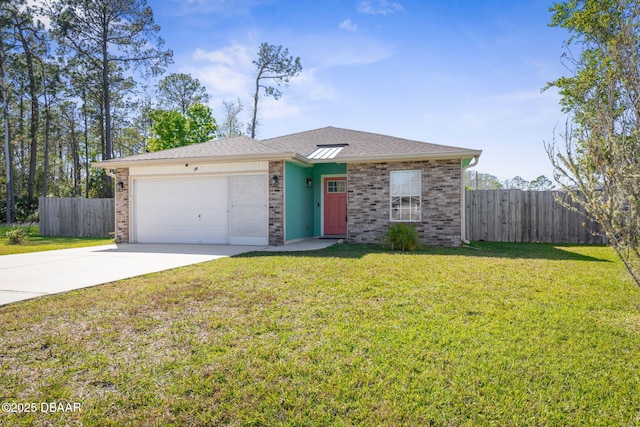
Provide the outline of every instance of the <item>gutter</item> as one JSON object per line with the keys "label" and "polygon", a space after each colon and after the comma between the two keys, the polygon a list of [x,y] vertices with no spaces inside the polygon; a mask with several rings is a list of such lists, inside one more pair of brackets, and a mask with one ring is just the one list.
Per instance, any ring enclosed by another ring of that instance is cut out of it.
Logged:
{"label": "gutter", "polygon": [[[465,171],[469,168],[476,166],[478,163],[479,155],[477,155],[472,158],[470,163],[466,165],[467,166],[462,165],[461,170],[461,240],[463,244],[468,245],[471,243],[466,237],[467,232],[466,227],[466,199],[465,176]],[[463,164],[464,159],[462,159],[461,162]]]}
{"label": "gutter", "polygon": [[467,150],[465,151],[452,151],[435,153],[359,156],[339,156],[329,159],[310,159],[298,153],[292,152],[287,152],[268,154],[260,154],[217,156],[197,156],[177,158],[171,157],[166,158],[122,160],[114,159],[92,163],[92,168],[115,169],[121,167],[157,165],[167,165],[185,163],[207,163],[211,162],[222,163],[245,161],[267,161],[290,160],[304,166],[326,163],[365,163],[434,160],[446,160],[476,158],[483,152],[479,150]]}
{"label": "gutter", "polygon": [[214,162],[219,163],[232,163],[244,161],[263,161],[294,160],[299,162],[309,164],[308,159],[296,153],[292,152],[288,153],[267,154],[251,155],[209,156],[195,157],[145,159],[123,160],[116,159],[91,163],[91,167],[106,169],[128,168],[136,166],[150,166],[169,165],[185,163],[192,163],[194,164]]}

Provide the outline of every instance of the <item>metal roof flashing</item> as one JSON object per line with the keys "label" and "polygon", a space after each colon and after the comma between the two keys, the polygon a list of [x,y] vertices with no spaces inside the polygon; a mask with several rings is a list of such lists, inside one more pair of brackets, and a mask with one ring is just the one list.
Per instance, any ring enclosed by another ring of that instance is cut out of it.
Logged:
{"label": "metal roof flashing", "polygon": [[317,149],[307,156],[307,158],[312,159],[332,159],[337,156],[344,147],[345,146],[341,146],[323,147],[319,146]]}

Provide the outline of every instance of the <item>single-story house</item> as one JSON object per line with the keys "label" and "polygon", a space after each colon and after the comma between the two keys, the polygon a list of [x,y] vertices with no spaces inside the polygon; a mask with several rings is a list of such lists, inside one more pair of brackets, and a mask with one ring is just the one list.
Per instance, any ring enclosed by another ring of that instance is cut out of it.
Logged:
{"label": "single-story house", "polygon": [[282,245],[295,240],[317,236],[341,237],[351,242],[378,243],[391,224],[398,222],[414,224],[423,244],[457,246],[464,240],[464,169],[476,164],[481,151],[433,144],[377,134],[331,127],[318,129],[259,141],[243,136],[103,161],[93,165],[115,174],[116,242]]}

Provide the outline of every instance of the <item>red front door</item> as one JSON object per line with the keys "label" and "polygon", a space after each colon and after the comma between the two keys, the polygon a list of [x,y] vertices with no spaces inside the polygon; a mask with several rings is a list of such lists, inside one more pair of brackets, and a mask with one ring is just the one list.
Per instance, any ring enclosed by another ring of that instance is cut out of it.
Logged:
{"label": "red front door", "polygon": [[346,177],[339,177],[335,178],[324,178],[324,235],[347,235],[347,198]]}

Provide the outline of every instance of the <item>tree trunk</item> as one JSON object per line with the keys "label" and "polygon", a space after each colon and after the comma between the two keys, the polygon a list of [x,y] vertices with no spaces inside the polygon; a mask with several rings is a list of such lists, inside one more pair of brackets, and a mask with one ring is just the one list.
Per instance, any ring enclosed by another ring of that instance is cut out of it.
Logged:
{"label": "tree trunk", "polygon": [[[110,96],[109,64],[107,37],[109,33],[108,28],[108,23],[103,20],[102,43],[102,79],[104,108],[104,122],[105,154],[104,161],[113,158],[112,133],[111,125]],[[111,178],[109,175],[105,175],[105,183],[107,188],[111,186]]]}
{"label": "tree trunk", "polygon": [[80,183],[81,166],[80,163],[79,149],[78,136],[76,130],[75,111],[71,109],[70,120],[70,142],[69,147],[71,151],[71,156],[73,160],[72,174],[73,182],[73,196],[76,197],[81,194]]}
{"label": "tree trunk", "polygon": [[[10,224],[15,222],[14,188],[13,176],[12,155],[10,145],[9,128],[7,107],[6,102],[3,109],[4,131],[5,135],[4,142],[4,146],[6,165],[6,222]],[[4,80],[3,82],[3,96],[7,95],[6,87],[4,87]]]}
{"label": "tree trunk", "polygon": [[49,105],[45,100],[45,119],[44,142],[44,155],[43,178],[43,196],[47,198],[48,192],[48,184],[49,162],[49,145],[50,123]]}
{"label": "tree trunk", "polygon": [[255,138],[256,131],[257,113],[258,104],[259,98],[259,85],[260,73],[256,79],[256,88],[254,98],[254,104],[252,121],[251,126],[251,138]]}
{"label": "tree trunk", "polygon": [[105,30],[104,35],[102,49],[102,83],[103,89],[105,138],[105,158],[102,160],[107,160],[113,157],[111,126],[110,95],[109,66],[109,62],[107,48],[107,42],[106,37],[107,33]]}
{"label": "tree trunk", "polygon": [[84,132],[85,164],[85,198],[89,198],[90,183],[89,174],[89,153],[88,130],[88,121],[86,107],[86,88],[83,86],[82,93],[83,107],[82,107],[84,123]]}
{"label": "tree trunk", "polygon": [[21,194],[21,182],[23,182],[22,178],[25,170],[26,158],[26,148],[24,143],[25,139],[24,137],[25,133],[25,117],[24,94],[26,91],[21,86],[17,95],[19,97],[18,108],[17,131],[16,139],[19,143],[16,148],[17,148],[18,178],[17,184],[18,188],[14,193]]}
{"label": "tree trunk", "polygon": [[[8,115],[8,94],[7,85],[4,68],[4,55],[0,59],[0,76],[2,81],[3,101],[4,143],[4,148],[6,168],[6,222],[10,224],[15,221],[14,189],[12,159],[12,154],[10,144],[9,124]],[[0,40],[0,54],[3,51],[2,40]]]}
{"label": "tree trunk", "polygon": [[37,138],[39,123],[39,106],[36,81],[33,63],[33,57],[27,40],[23,33],[23,29],[18,26],[18,33],[24,52],[28,71],[29,85],[29,92],[31,99],[31,117],[29,130],[30,144],[28,186],[28,209],[31,209],[34,203],[35,183],[35,179],[37,163]]}
{"label": "tree trunk", "polygon": [[104,103],[101,99],[101,102],[97,105],[99,105],[99,113],[100,113],[98,117],[100,129],[100,145],[101,153],[103,160],[106,156],[105,142],[104,107]]}

